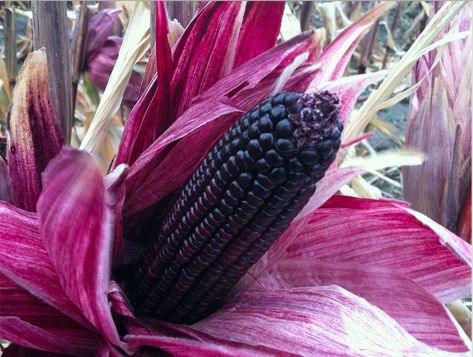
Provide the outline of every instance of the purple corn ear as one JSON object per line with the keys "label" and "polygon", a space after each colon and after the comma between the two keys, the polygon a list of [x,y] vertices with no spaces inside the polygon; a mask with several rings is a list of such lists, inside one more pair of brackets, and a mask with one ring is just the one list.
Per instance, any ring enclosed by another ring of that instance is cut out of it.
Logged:
{"label": "purple corn ear", "polygon": [[208,155],[191,178],[165,216],[156,240],[146,251],[138,262],[129,285],[129,295],[138,314],[155,316],[168,321],[191,323],[203,318],[219,306],[230,290],[285,230],[314,193],[316,182],[322,178],[335,157],[340,144],[340,136],[343,125],[339,118],[339,98],[326,91],[312,94],[283,93],[270,97],[246,114],[231,127]]}

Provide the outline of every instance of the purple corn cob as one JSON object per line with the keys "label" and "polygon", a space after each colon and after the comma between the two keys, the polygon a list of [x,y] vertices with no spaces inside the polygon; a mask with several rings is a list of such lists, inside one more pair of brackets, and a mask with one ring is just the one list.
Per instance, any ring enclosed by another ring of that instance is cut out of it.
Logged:
{"label": "purple corn cob", "polygon": [[321,179],[334,159],[340,146],[340,136],[343,125],[339,118],[339,99],[334,95],[326,91],[312,94],[282,93],[268,98],[235,123],[211,151],[191,178],[165,216],[157,238],[141,257],[129,282],[129,294],[137,313],[179,323],[192,323],[206,316],[219,306],[230,290],[257,261],[285,230],[307,202],[315,190],[317,181]]}

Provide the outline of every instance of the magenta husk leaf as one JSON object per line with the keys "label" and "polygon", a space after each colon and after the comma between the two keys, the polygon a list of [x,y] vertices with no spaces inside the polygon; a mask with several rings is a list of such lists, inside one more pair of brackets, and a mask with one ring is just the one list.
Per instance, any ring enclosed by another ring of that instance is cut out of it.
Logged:
{"label": "magenta husk leaf", "polygon": [[68,297],[76,304],[91,323],[109,340],[116,344],[120,343],[118,333],[112,318],[106,297],[109,285],[113,226],[111,202],[105,190],[101,172],[94,160],[84,152],[65,148],[51,163],[43,175],[44,188],[38,203],[38,212],[40,231],[53,265],[58,273],[61,286]]}
{"label": "magenta husk leaf", "polygon": [[425,355],[437,353],[448,357],[448,352],[436,349],[420,342],[407,333],[400,325],[385,313],[365,300],[337,286],[319,286],[284,289],[252,289],[241,291],[224,307],[214,314],[194,325],[195,328],[215,336],[254,345],[261,345],[279,349],[281,354],[290,353],[301,355],[337,355],[342,356]]}
{"label": "magenta husk leaf", "polygon": [[466,352],[468,349],[446,312],[442,304],[423,288],[402,274],[392,270],[370,265],[360,265],[349,262],[321,262],[317,260],[296,258],[279,261],[276,266],[254,280],[253,288],[262,287],[269,290],[274,289],[331,285],[337,285],[365,299],[385,312],[394,319],[412,335],[420,341],[430,346],[452,352]]}
{"label": "magenta husk leaf", "polygon": [[49,255],[45,249],[38,230],[38,223],[36,214],[24,211],[5,203],[0,202],[0,242],[2,249],[0,253],[0,272],[35,296],[51,305],[66,315],[71,317],[85,327],[89,327],[90,325],[79,310],[65,295],[60,285],[57,273],[51,262]]}
{"label": "magenta husk leaf", "polygon": [[234,63],[233,67],[235,68],[271,48],[275,45],[279,34],[282,20],[285,3],[284,1],[267,1],[263,2],[249,2],[246,6],[242,27],[239,34]]}
{"label": "magenta husk leaf", "polygon": [[[73,346],[58,338],[58,336],[36,326],[24,321],[17,317],[0,317],[2,337],[27,347],[34,349],[67,354],[65,355],[84,356],[84,350],[80,348]],[[27,335],[24,331],[28,331]],[[91,355],[87,353],[86,355]]]}
{"label": "magenta husk leaf", "polygon": [[378,267],[393,269],[405,275],[420,285],[444,303],[449,302],[467,295],[471,288],[471,271],[467,264],[458,256],[466,256],[470,261],[469,245],[444,228],[441,236],[437,233],[438,227],[433,230],[427,223],[428,219],[422,222],[395,201],[359,199],[341,196],[334,196],[321,207],[313,212],[310,222],[287,249],[287,258],[315,259],[321,262],[350,262],[354,264],[374,264]]}
{"label": "magenta husk leaf", "polygon": [[105,189],[109,193],[109,198],[114,200],[110,203],[113,207],[113,221],[114,231],[112,255],[112,267],[115,268],[120,266],[123,262],[123,243],[122,220],[122,212],[126,191],[125,181],[128,173],[128,167],[123,164],[116,167],[112,172],[105,176],[103,180]]}
{"label": "magenta husk leaf", "polygon": [[[85,329],[72,319],[50,306],[41,301],[13,282],[0,273],[0,293],[2,297],[0,307],[0,334],[15,343],[20,343],[26,339],[30,338],[29,334],[22,331],[17,335],[14,326],[20,326],[25,324],[29,324],[35,328],[35,331],[49,336],[54,336],[55,343],[45,346],[45,349],[49,351],[57,350],[58,352],[67,350],[72,354],[79,356],[90,355],[90,350],[93,349],[97,342],[98,336],[92,332]],[[63,349],[58,349],[56,345],[60,345]],[[40,348],[40,346],[31,346],[29,347]],[[42,343],[48,343],[47,338]]]}
{"label": "magenta husk leaf", "polygon": [[41,173],[46,167],[48,163],[59,151],[64,142],[57,117],[52,104],[48,88],[48,70],[45,50],[41,49],[28,55],[23,68],[19,75],[13,96],[11,106],[8,114],[7,125],[8,136],[7,155],[13,201],[16,206],[29,211],[36,211],[36,205],[41,189]]}

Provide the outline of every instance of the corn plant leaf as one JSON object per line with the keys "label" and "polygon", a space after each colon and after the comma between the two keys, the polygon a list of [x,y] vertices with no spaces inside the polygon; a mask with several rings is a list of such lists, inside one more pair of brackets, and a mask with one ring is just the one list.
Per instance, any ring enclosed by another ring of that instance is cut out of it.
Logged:
{"label": "corn plant leaf", "polygon": [[338,355],[342,356],[393,355],[430,355],[441,354],[445,356],[459,356],[429,346],[417,340],[388,315],[365,300],[337,286],[320,286],[265,290],[260,288],[241,291],[217,312],[194,325],[194,328],[214,336],[248,344],[266,346],[280,350],[281,354],[290,353],[301,355]]}
{"label": "corn plant leaf", "polygon": [[125,34],[119,54],[112,72],[94,117],[84,139],[81,144],[81,149],[97,154],[99,153],[110,124],[115,114],[119,108],[134,66],[141,59],[148,49],[149,27],[149,10],[147,10],[142,2],[133,3],[134,10]]}
{"label": "corn plant leaf", "polygon": [[[0,304],[0,316],[5,317],[16,317],[22,321],[45,331],[54,336],[56,340],[79,356],[87,355],[89,350],[93,349],[96,343],[97,337],[94,333],[84,328],[67,316],[33,296],[21,287],[14,283],[2,274],[0,274],[0,293],[2,297],[2,304]],[[21,343],[25,336],[24,330],[20,336],[10,334],[9,341],[15,343]],[[0,331],[8,328],[0,322]],[[3,330],[0,335],[5,338]]]}
{"label": "corn plant leaf", "polygon": [[41,49],[30,54],[27,58],[23,68],[19,75],[13,96],[7,124],[8,136],[7,157],[12,188],[12,197],[15,205],[29,211],[36,211],[36,205],[41,189],[41,173],[46,167],[49,161],[59,152],[64,141],[48,90],[48,70],[45,50]]}
{"label": "corn plant leaf", "polygon": [[[364,265],[374,265],[381,268],[387,268],[400,272],[416,282],[444,303],[466,296],[471,288],[470,270],[467,259],[471,259],[470,246],[456,236],[419,213],[415,214],[395,201],[360,199],[342,196],[334,196],[321,207],[313,212],[309,223],[287,249],[287,258],[308,258],[324,262],[347,262]],[[350,221],[345,219],[350,215]],[[417,217],[422,217],[422,221]]]}
{"label": "corn plant leaf", "polygon": [[[441,303],[420,286],[402,274],[373,265],[359,265],[348,262],[323,262],[311,259],[287,259],[279,262],[272,268],[263,274],[256,276],[253,282],[252,288],[278,289],[332,285],[337,285],[365,299],[385,312],[395,320],[413,336],[422,342],[430,346],[451,352],[467,352],[468,348],[450,319]],[[387,299],[386,296],[396,296],[396,299]]]}
{"label": "corn plant leaf", "polygon": [[285,2],[279,1],[270,1],[266,2],[249,2],[246,7],[242,27],[239,34],[234,65],[234,68],[242,64],[271,48],[275,45],[279,34],[285,5]]}
{"label": "corn plant leaf", "polygon": [[6,203],[0,202],[0,230],[2,234],[0,238],[2,249],[0,253],[0,272],[29,292],[86,327],[90,327],[90,325],[79,310],[65,295],[60,285],[58,276],[47,252],[39,235],[37,218],[36,214],[21,210]]}
{"label": "corn plant leaf", "polygon": [[402,166],[415,166],[420,165],[425,161],[426,157],[421,151],[410,149],[401,149],[397,150],[387,150],[378,154],[365,157],[346,158],[341,165],[342,167],[355,166],[364,168],[367,171],[375,171],[389,167]]}
{"label": "corn plant leaf", "polygon": [[65,293],[80,309],[87,318],[107,339],[115,344],[119,344],[118,333],[111,315],[106,296],[108,289],[110,271],[113,227],[112,210],[104,186],[100,170],[90,155],[81,151],[65,148],[51,163],[43,174],[44,188],[38,204],[38,212],[40,232],[46,248],[59,276],[59,281]]}

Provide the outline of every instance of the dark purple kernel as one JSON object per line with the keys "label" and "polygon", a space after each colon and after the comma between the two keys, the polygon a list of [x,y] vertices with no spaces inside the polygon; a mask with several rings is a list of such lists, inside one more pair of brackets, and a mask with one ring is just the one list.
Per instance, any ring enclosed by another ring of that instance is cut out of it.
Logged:
{"label": "dark purple kernel", "polygon": [[252,190],[258,197],[267,198],[271,195],[271,190],[266,188],[260,183],[257,181],[255,181],[252,187]]}
{"label": "dark purple kernel", "polygon": [[273,189],[275,186],[274,182],[267,176],[262,174],[258,174],[256,177],[257,182],[269,189]]}
{"label": "dark purple kernel", "polygon": [[271,111],[272,107],[271,102],[269,101],[265,101],[260,107],[259,111],[260,115],[263,115]]}
{"label": "dark purple kernel", "polygon": [[253,205],[247,201],[242,201],[240,205],[242,210],[245,212],[248,212],[253,213],[257,211],[258,207],[259,206]]}
{"label": "dark purple kernel", "polygon": [[249,155],[254,159],[256,160],[256,159],[260,158],[263,153],[263,149],[258,141],[259,140],[253,139],[252,141],[251,139],[247,147]]}
{"label": "dark purple kernel", "polygon": [[285,181],[287,177],[287,172],[285,168],[284,167],[280,167],[278,168],[274,168],[274,169],[270,171],[269,175],[268,175],[275,184],[279,184]]}
{"label": "dark purple kernel", "polygon": [[332,141],[328,139],[326,139],[321,141],[316,145],[316,149],[323,150],[332,148]]}
{"label": "dark purple kernel", "polygon": [[259,141],[261,146],[264,150],[268,150],[269,149],[273,146],[274,142],[274,139],[273,134],[269,133],[262,133],[259,137]]}
{"label": "dark purple kernel", "polygon": [[318,151],[306,149],[308,150],[306,150],[302,151],[300,155],[300,159],[304,164],[309,166],[312,165],[313,165],[319,161],[319,156],[317,152]]}
{"label": "dark purple kernel", "polygon": [[264,115],[259,121],[258,128],[259,126],[260,131],[264,132],[268,132],[272,130],[273,128],[273,123],[271,119],[270,119],[268,115]]}
{"label": "dark purple kernel", "polygon": [[276,143],[276,147],[280,153],[281,152],[284,156],[285,153],[285,155],[293,153],[295,149],[295,147],[292,141],[288,139],[277,139]]}
{"label": "dark purple kernel", "polygon": [[244,189],[249,187],[251,185],[252,179],[252,175],[248,173],[242,173],[237,179],[238,184]]}
{"label": "dark purple kernel", "polygon": [[255,164],[255,170],[261,173],[265,173],[268,172],[271,168],[271,166],[266,159],[262,158],[258,160],[257,160]]}
{"label": "dark purple kernel", "polygon": [[286,92],[281,92],[280,94],[276,95],[273,99],[273,105],[283,104],[284,102],[284,100],[287,94]]}
{"label": "dark purple kernel", "polygon": [[233,209],[231,204],[227,203],[225,200],[221,200],[219,204],[219,208],[224,215],[228,215],[232,213]]}
{"label": "dark purple kernel", "polygon": [[294,171],[300,171],[304,170],[304,166],[303,165],[300,161],[299,159],[295,158],[291,158],[288,162],[288,166],[289,170]]}
{"label": "dark purple kernel", "polygon": [[257,139],[261,132],[260,131],[258,127],[258,123],[256,122],[250,126],[250,127],[248,131],[249,133],[249,137],[252,139]]}
{"label": "dark purple kernel", "polygon": [[280,121],[279,121],[276,126],[276,132],[278,137],[283,138],[288,138],[291,136],[293,132],[293,128],[288,119],[284,119]]}
{"label": "dark purple kernel", "polygon": [[248,192],[247,199],[248,203],[259,207],[260,206],[264,203],[264,200],[261,198],[257,196],[252,192],[250,192],[249,194]]}
{"label": "dark purple kernel", "polygon": [[235,139],[231,141],[230,146],[230,152],[231,154],[235,154],[239,149],[241,145],[241,143],[239,139]]}
{"label": "dark purple kernel", "polygon": [[[253,110],[250,115],[251,120],[254,121],[258,120],[258,119],[260,116],[259,110],[255,109],[257,110]],[[248,127],[248,124],[247,125]]]}
{"label": "dark purple kernel", "polygon": [[240,169],[246,170],[248,167],[247,163],[245,159],[245,155],[243,151],[241,150],[240,150],[236,152],[235,157],[236,162]]}
{"label": "dark purple kernel", "polygon": [[227,182],[229,182],[233,177],[233,175],[231,174],[227,163],[224,163],[220,171],[222,178]]}
{"label": "dark purple kernel", "polygon": [[277,105],[273,108],[271,110],[270,114],[272,119],[275,120],[281,119],[287,115],[286,110],[284,106],[280,104],[281,105]]}
{"label": "dark purple kernel", "polygon": [[296,102],[297,102],[301,95],[300,93],[288,93],[284,98],[284,104],[289,106],[290,105]]}
{"label": "dark purple kernel", "polygon": [[265,157],[267,161],[270,165],[277,166],[281,166],[284,162],[284,160],[274,149],[270,149],[265,155]]}
{"label": "dark purple kernel", "polygon": [[235,156],[231,156],[228,160],[228,169],[232,176],[234,177],[238,175],[240,171],[239,166],[236,161],[236,160]]}
{"label": "dark purple kernel", "polygon": [[336,152],[333,150],[329,150],[331,151],[325,152],[322,154],[322,158],[327,162],[332,162],[334,159],[336,155]]}
{"label": "dark purple kernel", "polygon": [[243,197],[244,193],[244,192],[243,188],[239,185],[237,181],[235,181],[231,183],[229,187],[229,191],[231,192],[234,197],[239,198]]}
{"label": "dark purple kernel", "polygon": [[334,149],[337,150],[340,148],[341,144],[341,140],[339,139],[337,139],[334,144]]}
{"label": "dark purple kernel", "polygon": [[231,191],[225,191],[225,193],[223,195],[225,202],[229,204],[231,206],[236,206],[238,202],[238,198],[232,195]]}

